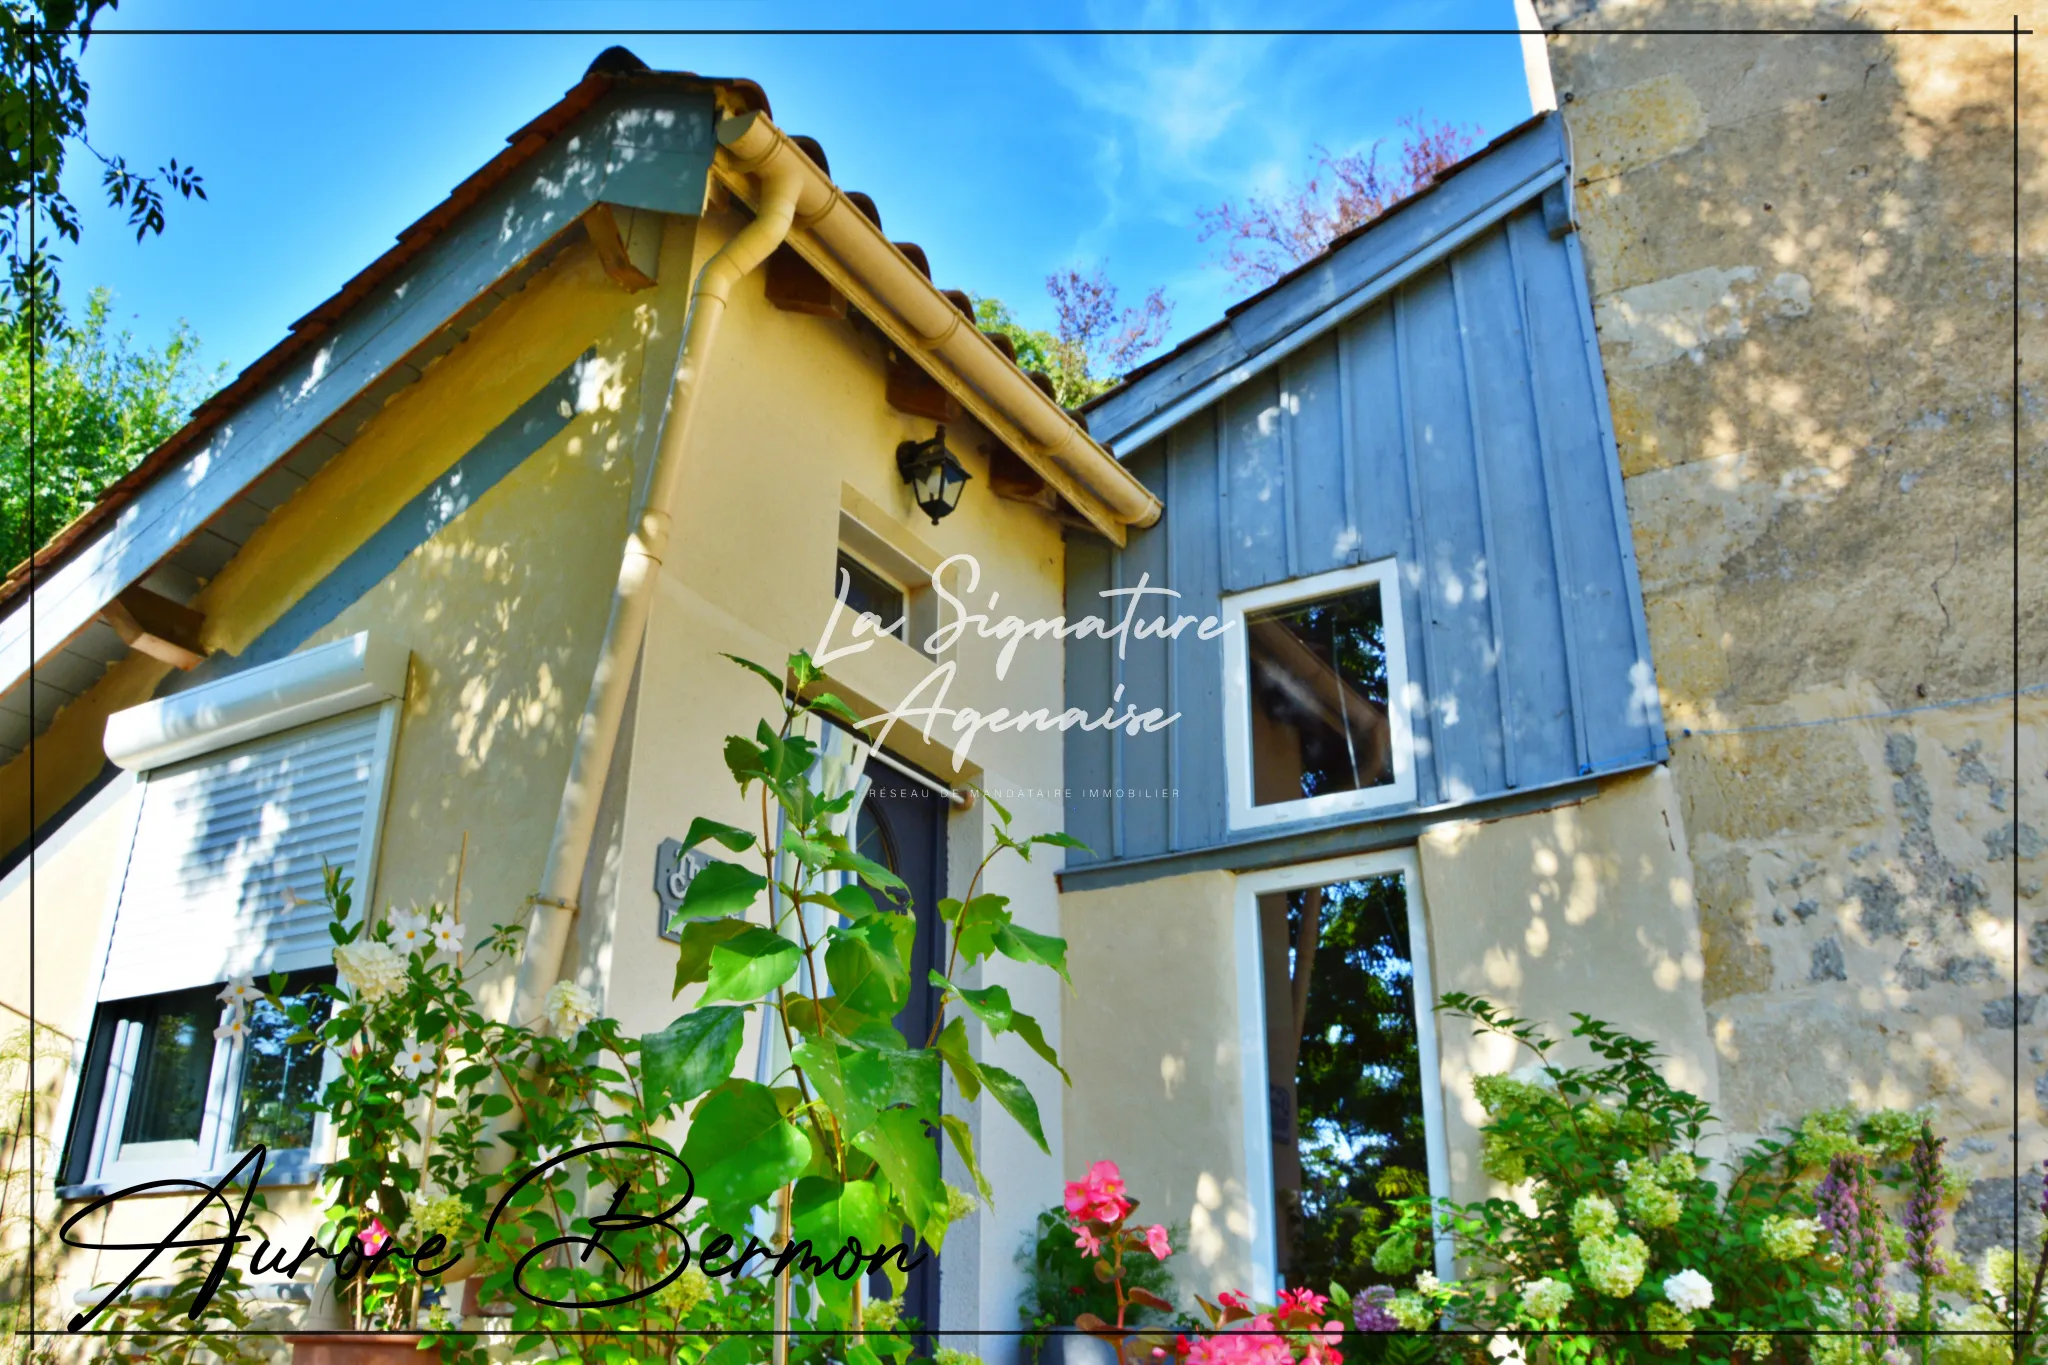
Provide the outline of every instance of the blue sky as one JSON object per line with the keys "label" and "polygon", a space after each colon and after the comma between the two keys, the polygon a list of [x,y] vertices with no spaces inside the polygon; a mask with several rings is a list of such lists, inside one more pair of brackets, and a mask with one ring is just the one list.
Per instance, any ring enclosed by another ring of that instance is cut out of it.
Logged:
{"label": "blue sky", "polygon": [[195,327],[208,361],[245,366],[500,147],[505,136],[559,97],[609,41],[624,42],[652,66],[755,78],[767,90],[779,125],[822,140],[839,184],[874,195],[891,236],[925,246],[939,284],[1003,297],[1028,324],[1051,323],[1041,280],[1057,267],[1103,263],[1129,300],[1160,284],[1176,302],[1176,338],[1211,323],[1237,292],[1197,233],[1197,209],[1304,177],[1319,143],[1339,153],[1393,135],[1397,118],[1418,111],[1497,134],[1529,114],[1517,40],[1510,36],[833,36],[616,33],[630,28],[944,27],[1513,27],[1512,0],[1364,4],[1306,0],[1197,5],[1154,3],[813,4],[734,0],[510,0],[496,4],[297,3],[288,8],[225,0],[125,0],[106,27],[571,27],[605,32],[538,36],[95,36],[85,58],[94,144],[148,167],[174,155],[204,173],[209,202],[175,205],[168,233],[139,245],[98,198],[96,163],[75,154],[67,187],[85,211],[86,240],[62,251],[67,294],[110,286],[122,324],[153,345],[182,317]]}

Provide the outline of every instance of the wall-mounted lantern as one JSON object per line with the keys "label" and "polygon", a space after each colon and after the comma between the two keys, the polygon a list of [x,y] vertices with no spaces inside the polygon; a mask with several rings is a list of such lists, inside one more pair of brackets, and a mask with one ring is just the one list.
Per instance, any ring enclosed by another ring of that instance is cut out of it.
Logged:
{"label": "wall-mounted lantern", "polygon": [[906,441],[900,444],[897,453],[899,471],[904,481],[911,485],[916,503],[936,524],[956,508],[965,484],[972,476],[945,446],[945,428],[941,425],[930,440],[923,442]]}

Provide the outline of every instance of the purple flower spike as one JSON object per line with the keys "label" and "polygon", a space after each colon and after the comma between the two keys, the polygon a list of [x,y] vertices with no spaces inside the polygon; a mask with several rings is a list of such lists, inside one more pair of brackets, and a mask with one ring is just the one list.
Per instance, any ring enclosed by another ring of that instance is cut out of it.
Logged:
{"label": "purple flower spike", "polygon": [[1936,1237],[1946,1221],[1940,1206],[1943,1181],[1942,1152],[1946,1140],[1933,1137],[1930,1129],[1923,1124],[1922,1135],[1915,1143],[1910,1156],[1911,1179],[1902,1222],[1907,1244],[1906,1267],[1922,1279],[1932,1279],[1947,1273],[1948,1265],[1936,1247]]}

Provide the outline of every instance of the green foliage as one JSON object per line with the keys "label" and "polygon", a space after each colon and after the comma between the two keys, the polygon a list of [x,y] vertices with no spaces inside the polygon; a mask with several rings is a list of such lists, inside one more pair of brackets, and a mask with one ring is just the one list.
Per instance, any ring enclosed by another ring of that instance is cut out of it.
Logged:
{"label": "green foliage", "polygon": [[33,1181],[48,1185],[52,1153],[49,1136],[52,1125],[50,1107],[71,1055],[55,1030],[24,1025],[11,1030],[0,1043],[0,1151],[6,1154],[0,1168],[0,1354],[9,1364],[54,1361],[46,1332],[32,1357],[28,1352],[30,1324],[45,1325],[61,1316],[55,1293],[58,1283],[45,1256],[35,1285],[30,1286],[27,1248],[32,1242],[47,1247],[56,1242],[48,1198],[37,1200],[32,1219],[30,1193]]}
{"label": "green foliage", "polygon": [[[221,376],[204,372],[197,362],[197,343],[182,326],[159,351],[137,346],[128,333],[111,334],[109,294],[101,289],[90,296],[82,316],[45,318],[38,341],[22,315],[0,323],[0,570],[12,568],[92,504],[103,490],[181,427],[186,414]],[[34,351],[34,482],[29,479],[31,352]]]}
{"label": "green foliage", "polygon": [[[1900,1219],[1884,1189],[1921,1192],[1923,1216],[1956,1194],[1922,1114],[1828,1110],[1814,1114],[1781,1139],[1763,1139],[1725,1158],[1724,1171],[1710,1174],[1698,1147],[1717,1122],[1706,1102],[1664,1080],[1653,1045],[1585,1015],[1575,1015],[1571,1035],[1593,1054],[1593,1065],[1568,1067],[1555,1060],[1556,1038],[1478,997],[1451,993],[1440,1007],[1532,1050],[1535,1066],[1475,1080],[1474,1092],[1487,1115],[1482,1134],[1485,1170],[1518,1194],[1464,1205],[1415,1196],[1395,1201],[1401,1216],[1374,1256],[1384,1311],[1406,1329],[1434,1326],[1467,1333],[1549,1330],[1542,1349],[1561,1365],[1684,1356],[1721,1365],[1793,1362],[1833,1365],[1883,1357],[1889,1340],[1875,1332],[1883,1317],[1852,1294],[1857,1273],[1883,1280],[1888,1259],[1907,1259],[1912,1217]],[[1972,1338],[1936,1334],[1998,1315],[1989,1296],[1964,1292],[1964,1307],[1934,1302],[1958,1287],[1910,1269],[1921,1277],[1923,1312],[1902,1320],[1939,1360],[1968,1355]],[[1400,1287],[1437,1231],[1449,1234],[1466,1278],[1448,1285],[1421,1271],[1412,1291]],[[1857,1271],[1858,1253],[1835,1230],[1857,1220],[1886,1229],[1875,1272]],[[1369,1359],[1405,1360],[1412,1351],[1384,1337],[1365,1352]],[[1438,1359],[1454,1353],[1453,1338],[1437,1337]]]}
{"label": "green foliage", "polygon": [[976,324],[981,330],[1007,336],[1015,347],[1017,364],[1027,371],[1043,373],[1053,381],[1055,399],[1064,407],[1075,407],[1109,387],[1109,383],[1089,376],[1084,358],[1049,331],[1028,328],[1018,322],[1002,300],[992,297],[978,297],[975,301]]}
{"label": "green foliage", "polygon": [[85,137],[89,90],[77,66],[98,15],[114,8],[114,0],[6,0],[0,16],[0,137],[4,137],[4,183],[0,183],[0,253],[8,256],[8,275],[0,284],[0,319],[11,319],[31,293],[45,309],[56,298],[56,258],[49,253],[49,230],[74,243],[81,238],[77,213],[61,187],[69,147],[81,146],[102,164],[101,187],[111,208],[124,209],[139,241],[165,227],[166,192],[188,199],[206,199],[200,174],[172,159],[150,176],[131,169],[122,156],[103,153]]}

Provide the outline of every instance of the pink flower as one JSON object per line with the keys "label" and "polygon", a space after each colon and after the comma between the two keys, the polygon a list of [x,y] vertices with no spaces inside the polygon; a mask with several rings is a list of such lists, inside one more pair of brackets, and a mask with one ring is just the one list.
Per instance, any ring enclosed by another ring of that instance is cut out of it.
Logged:
{"label": "pink flower", "polygon": [[1282,1314],[1303,1311],[1312,1316],[1320,1317],[1328,1306],[1328,1298],[1307,1287],[1281,1290],[1279,1310]]}
{"label": "pink flower", "polygon": [[1163,1261],[1172,1254],[1167,1231],[1163,1226],[1154,1224],[1145,1231],[1145,1240],[1148,1250],[1159,1260]]}
{"label": "pink flower", "polygon": [[1242,1311],[1248,1311],[1250,1306],[1244,1294],[1237,1291],[1224,1291],[1218,1295],[1218,1301],[1223,1307],[1235,1309]]}
{"label": "pink flower", "polygon": [[1114,1161],[1096,1161],[1082,1181],[1066,1183],[1064,1195],[1064,1205],[1069,1214],[1075,1217],[1110,1224],[1118,1223],[1129,1211],[1129,1205],[1122,1197],[1125,1186],[1119,1170]]}
{"label": "pink flower", "polygon": [[1086,1227],[1076,1228],[1076,1248],[1089,1257],[1099,1256],[1102,1248],[1100,1240]]}
{"label": "pink flower", "polygon": [[362,1254],[369,1256],[375,1256],[390,1238],[390,1233],[374,1215],[368,1226],[357,1235]]}

